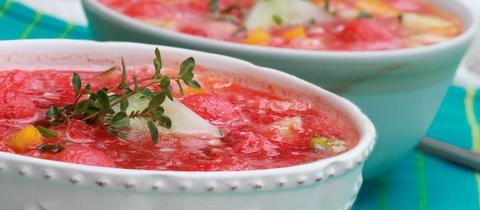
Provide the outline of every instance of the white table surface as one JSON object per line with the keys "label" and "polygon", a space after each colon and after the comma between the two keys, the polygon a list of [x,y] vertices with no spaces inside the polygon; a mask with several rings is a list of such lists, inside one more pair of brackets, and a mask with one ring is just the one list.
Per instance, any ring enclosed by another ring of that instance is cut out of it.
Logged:
{"label": "white table surface", "polygon": [[[16,0],[39,10],[45,13],[76,24],[83,25],[87,25],[87,21],[80,3],[80,0]],[[477,41],[474,44],[470,52],[457,72],[454,82],[457,85],[480,87],[480,32],[477,37]],[[478,11],[477,14],[480,19],[480,0],[460,0],[465,2]]]}

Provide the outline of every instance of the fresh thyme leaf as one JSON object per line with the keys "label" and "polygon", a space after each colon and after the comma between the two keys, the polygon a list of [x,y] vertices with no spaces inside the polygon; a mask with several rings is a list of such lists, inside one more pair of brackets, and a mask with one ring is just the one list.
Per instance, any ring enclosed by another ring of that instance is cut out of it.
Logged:
{"label": "fresh thyme leaf", "polygon": [[59,136],[57,132],[53,130],[51,130],[42,126],[36,126],[36,127],[43,137],[48,138],[55,138]]}
{"label": "fresh thyme leaf", "polygon": [[110,88],[106,86],[105,85],[102,89],[103,91],[108,92]]}
{"label": "fresh thyme leaf", "polygon": [[276,14],[272,16],[272,18],[275,24],[279,26],[282,25],[283,21],[283,19],[281,17]]}
{"label": "fresh thyme leaf", "polygon": [[58,153],[64,150],[65,149],[64,145],[60,142],[56,142],[58,143],[45,143],[38,146],[37,148],[40,153]]}
{"label": "fresh thyme leaf", "polygon": [[125,99],[121,101],[120,104],[120,110],[121,112],[125,112],[127,109],[129,105],[129,103],[128,99]]}
{"label": "fresh thyme leaf", "polygon": [[161,112],[157,112],[158,124],[162,127],[169,129],[172,127],[172,122],[170,118],[169,117],[162,114],[159,113]]}
{"label": "fresh thyme leaf", "polygon": [[123,89],[124,95],[125,95],[129,94],[133,92],[133,90],[128,87],[127,87]]}
{"label": "fresh thyme leaf", "polygon": [[161,78],[160,85],[162,87],[166,87],[170,86],[170,78],[168,76],[164,76]]}
{"label": "fresh thyme leaf", "polygon": [[127,70],[123,56],[121,59],[122,69],[122,74],[121,81],[118,87],[116,88],[120,89],[124,88],[127,86],[126,82]]}
{"label": "fresh thyme leaf", "polygon": [[94,100],[96,100],[96,93],[92,92],[91,94],[90,92],[89,99]]}
{"label": "fresh thyme leaf", "polygon": [[83,92],[85,94],[90,94],[91,87],[90,83],[86,83],[88,84],[84,87]]}
{"label": "fresh thyme leaf", "polygon": [[74,88],[76,97],[80,94],[81,84],[81,80],[80,76],[76,73],[73,73],[72,80],[72,84]]}
{"label": "fresh thyme leaf", "polygon": [[197,81],[193,80],[187,80],[183,82],[186,82],[184,83],[191,87],[196,89],[200,89],[201,87],[201,86]]}
{"label": "fresh thyme leaf", "polygon": [[156,114],[163,114],[165,111],[163,107],[159,106],[156,108]]}
{"label": "fresh thyme leaf", "polygon": [[158,143],[158,130],[155,125],[153,121],[148,121],[147,124],[148,127],[150,132],[152,144],[154,144],[154,145]]}
{"label": "fresh thyme leaf", "polygon": [[162,91],[164,91],[167,97],[172,101],[173,101],[172,89],[171,86],[167,86],[166,88],[162,88]]}
{"label": "fresh thyme leaf", "polygon": [[166,95],[169,99],[173,101],[172,89],[170,83],[170,78],[166,76],[163,76],[161,79],[159,87],[161,88],[161,89]]}
{"label": "fresh thyme leaf", "polygon": [[154,65],[155,71],[153,77],[153,79],[158,79],[161,75],[161,70],[163,66],[161,58],[161,56],[160,52],[158,48],[155,49],[155,54]]}
{"label": "fresh thyme leaf", "polygon": [[86,112],[92,102],[91,100],[85,100],[80,102],[75,106],[74,111],[72,114],[73,115],[78,115],[83,113]]}
{"label": "fresh thyme leaf", "polygon": [[110,103],[109,99],[107,95],[103,90],[98,90],[96,94],[97,100],[99,106],[98,107],[103,115],[107,114],[110,108]]}
{"label": "fresh thyme leaf", "polygon": [[155,52],[155,56],[156,60],[158,60],[161,65],[162,63],[161,60],[162,62],[161,56],[160,49],[159,51],[158,47],[156,47]]}
{"label": "fresh thyme leaf", "polygon": [[185,60],[184,60],[180,66],[180,70],[179,74],[182,79],[186,85],[187,85],[194,88],[200,88],[200,84],[197,82],[193,80],[193,71],[195,67],[195,60],[191,57],[190,57]]}
{"label": "fresh thyme leaf", "polygon": [[179,74],[182,79],[187,78],[192,78],[193,76],[193,71],[195,67],[195,60],[191,57],[189,57],[182,62],[180,66],[180,70]]}
{"label": "fresh thyme leaf", "polygon": [[156,59],[154,59],[154,67],[155,73],[154,71],[153,79],[158,79],[160,77],[161,73],[161,63]]}
{"label": "fresh thyme leaf", "polygon": [[164,102],[166,98],[166,94],[162,93],[161,93],[154,96],[149,103],[149,104],[146,110],[147,110],[151,112],[155,111],[157,108],[158,107]]}
{"label": "fresh thyme leaf", "polygon": [[83,114],[83,116],[78,116],[84,121],[88,123],[93,123],[98,115],[100,111],[101,110],[97,107],[93,101],[92,101],[90,106],[88,108]]}
{"label": "fresh thyme leaf", "polygon": [[212,13],[216,13],[219,9],[219,0],[209,0],[209,5],[208,3],[209,9],[209,11]]}
{"label": "fresh thyme leaf", "polygon": [[128,128],[130,124],[129,118],[127,114],[124,112],[120,112],[116,114],[115,115],[111,121],[111,126],[114,128]]}
{"label": "fresh thyme leaf", "polygon": [[61,120],[62,115],[61,111],[56,107],[52,105],[46,113],[48,120],[50,124],[50,125],[54,126],[58,124],[59,124],[60,118]]}

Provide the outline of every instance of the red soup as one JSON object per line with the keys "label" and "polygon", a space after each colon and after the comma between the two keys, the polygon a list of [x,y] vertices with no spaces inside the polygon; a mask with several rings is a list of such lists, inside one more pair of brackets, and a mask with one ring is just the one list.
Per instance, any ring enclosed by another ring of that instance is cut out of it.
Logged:
{"label": "red soup", "polygon": [[[124,129],[122,135],[111,131],[116,128],[120,128],[125,121],[110,119],[116,117],[115,108],[105,112],[107,117],[102,120],[92,121],[92,112],[84,111],[84,115],[65,114],[74,116],[65,121],[54,123],[52,108],[67,109],[73,102],[78,104],[75,110],[80,109],[89,96],[85,93],[96,93],[95,97],[100,98],[99,90],[105,90],[112,106],[119,97],[114,99],[113,93],[118,93],[118,85],[122,77],[121,70],[113,69],[100,73],[82,71],[76,73],[82,84],[76,83],[71,71],[60,71],[50,70],[28,71],[14,69],[0,72],[0,104],[0,151],[59,161],[90,165],[134,169],[187,171],[203,171],[248,170],[284,167],[307,163],[343,153],[357,144],[356,134],[343,123],[334,116],[322,114],[310,103],[279,96],[273,94],[274,86],[269,92],[247,87],[227,77],[222,78],[217,74],[201,69],[195,77],[202,88],[196,89],[183,84],[182,96],[175,81],[170,81],[173,88],[172,95],[206,122],[221,130],[222,135],[215,137],[163,133],[161,129],[155,143],[148,130],[136,131],[131,128]],[[148,66],[129,68],[125,82],[131,91],[144,86],[152,77],[152,71]],[[171,122],[181,124],[197,123],[193,120],[171,117]],[[95,112],[100,105],[101,99],[89,105]],[[173,75],[178,71],[163,68],[162,73]],[[144,89],[149,92],[161,89],[161,85]],[[135,106],[136,101],[130,98],[129,106]],[[106,122],[112,122],[109,129],[105,128]],[[129,114],[146,115],[145,113],[128,112]],[[171,100],[164,96],[163,100]]]}
{"label": "red soup", "polygon": [[113,9],[133,18],[161,27],[192,35],[227,41],[256,45],[311,50],[386,50],[424,46],[446,41],[459,35],[463,29],[458,19],[430,5],[423,0],[276,0],[270,1],[262,0],[113,0],[99,0],[104,4]]}

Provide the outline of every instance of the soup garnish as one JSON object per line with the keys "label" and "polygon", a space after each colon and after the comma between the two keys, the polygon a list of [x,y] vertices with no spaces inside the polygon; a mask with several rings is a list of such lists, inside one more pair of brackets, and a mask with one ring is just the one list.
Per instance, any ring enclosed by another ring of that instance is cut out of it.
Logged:
{"label": "soup garnish", "polygon": [[[125,130],[130,128],[129,132],[136,132],[143,127],[149,130],[153,144],[157,144],[159,133],[157,126],[163,127],[162,131],[169,131],[172,127],[172,120],[165,114],[166,110],[180,121],[184,118],[189,119],[191,124],[200,126],[200,130],[192,126],[187,126],[184,132],[201,131],[207,137],[221,137],[221,131],[207,122],[174,99],[172,92],[171,80],[175,82],[183,95],[182,83],[193,88],[200,88],[200,84],[193,79],[195,63],[194,59],[190,57],[183,61],[180,66],[180,70],[177,75],[173,76],[164,75],[161,73],[162,63],[160,52],[157,47],[155,51],[154,66],[154,75],[150,78],[144,78],[139,81],[136,75],[132,75],[132,83],[127,84],[127,69],[123,60],[121,68],[122,74],[119,85],[112,89],[105,87],[95,92],[91,92],[91,86],[88,82],[83,88],[79,74],[73,72],[72,83],[75,93],[74,102],[61,107],[51,106],[46,113],[50,127],[62,124],[69,124],[71,119],[80,119],[87,123],[101,127],[113,135],[128,141]],[[41,151],[48,151],[59,152],[64,147],[60,141],[53,144],[42,144],[37,147]],[[36,128],[44,138],[57,138],[59,134],[40,125]],[[100,74],[106,75],[115,70],[116,66]],[[176,130],[186,127],[176,123]],[[151,87],[156,87],[157,91],[152,91]]]}

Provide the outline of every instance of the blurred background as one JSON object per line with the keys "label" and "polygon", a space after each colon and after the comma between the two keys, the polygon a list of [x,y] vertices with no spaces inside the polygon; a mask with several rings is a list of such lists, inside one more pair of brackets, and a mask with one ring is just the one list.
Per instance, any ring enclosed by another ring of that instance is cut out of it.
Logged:
{"label": "blurred background", "polygon": [[[45,13],[76,24],[87,26],[87,20],[85,16],[81,5],[80,0],[16,0]],[[477,40],[461,67],[460,67],[454,82],[455,84],[465,86],[480,87],[480,32],[477,39]],[[478,15],[480,18],[480,0],[460,0],[471,4],[473,7],[478,8]]]}

